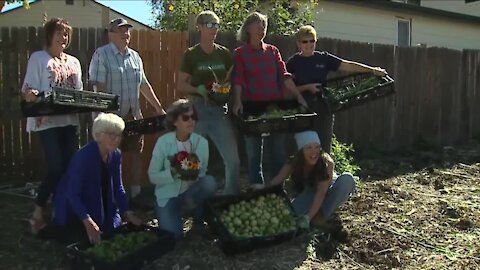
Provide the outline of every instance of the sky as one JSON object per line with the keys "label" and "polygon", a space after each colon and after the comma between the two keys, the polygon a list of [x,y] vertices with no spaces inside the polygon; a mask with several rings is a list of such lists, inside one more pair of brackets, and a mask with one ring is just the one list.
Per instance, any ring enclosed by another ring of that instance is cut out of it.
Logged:
{"label": "sky", "polygon": [[[153,20],[152,18],[150,6],[148,5],[146,0],[96,0],[100,3],[128,16],[145,24],[153,25]],[[22,4],[13,3],[15,4],[8,4],[4,7],[2,11],[5,11],[16,7]]]}

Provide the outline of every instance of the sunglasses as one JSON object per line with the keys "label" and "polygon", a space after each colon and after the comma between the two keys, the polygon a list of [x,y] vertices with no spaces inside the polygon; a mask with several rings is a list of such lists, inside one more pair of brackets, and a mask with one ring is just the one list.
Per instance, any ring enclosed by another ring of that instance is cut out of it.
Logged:
{"label": "sunglasses", "polygon": [[206,25],[205,26],[209,29],[214,29],[212,28],[218,29],[220,28],[220,24],[218,23],[209,22],[204,24]]}
{"label": "sunglasses", "polygon": [[304,44],[310,43],[314,43],[317,42],[313,39],[309,40],[302,40],[301,43]]}
{"label": "sunglasses", "polygon": [[182,121],[186,122],[190,120],[191,119],[193,121],[197,121],[198,119],[196,114],[182,114],[181,117]]}

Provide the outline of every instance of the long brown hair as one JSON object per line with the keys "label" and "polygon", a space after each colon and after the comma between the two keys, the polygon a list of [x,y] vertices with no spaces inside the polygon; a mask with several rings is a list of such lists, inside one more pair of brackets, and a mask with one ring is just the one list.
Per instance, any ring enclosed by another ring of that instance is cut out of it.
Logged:
{"label": "long brown hair", "polygon": [[307,187],[314,187],[317,182],[327,181],[329,177],[327,168],[328,164],[327,159],[328,161],[327,155],[322,149],[319,156],[319,158],[316,163],[307,175],[305,175],[305,170],[304,170],[306,163],[303,151],[301,148],[295,155],[291,163],[292,171],[291,175],[291,179],[294,185],[293,186],[295,190],[300,191]]}

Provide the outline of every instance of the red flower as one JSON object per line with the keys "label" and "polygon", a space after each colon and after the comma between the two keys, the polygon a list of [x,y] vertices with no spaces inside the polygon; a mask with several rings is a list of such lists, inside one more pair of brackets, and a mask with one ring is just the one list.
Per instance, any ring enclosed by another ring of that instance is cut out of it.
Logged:
{"label": "red flower", "polygon": [[175,161],[179,164],[185,159],[189,156],[189,153],[185,151],[182,151],[178,152],[175,156]]}
{"label": "red flower", "polygon": [[213,82],[209,82],[206,87],[208,90],[212,90],[213,84]]}

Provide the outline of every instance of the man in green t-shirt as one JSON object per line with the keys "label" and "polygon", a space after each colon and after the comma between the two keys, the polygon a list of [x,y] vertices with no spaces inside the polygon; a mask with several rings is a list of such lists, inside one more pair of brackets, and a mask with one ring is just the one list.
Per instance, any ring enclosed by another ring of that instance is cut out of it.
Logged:
{"label": "man in green t-shirt", "polygon": [[178,89],[186,94],[193,103],[198,116],[198,121],[195,132],[210,138],[216,146],[224,161],[225,169],[225,194],[236,194],[239,189],[240,162],[239,160],[237,143],[232,124],[229,118],[224,113],[223,105],[212,101],[209,94],[214,83],[221,83],[229,80],[229,75],[232,65],[232,59],[230,51],[223,46],[214,43],[217,34],[220,27],[220,21],[218,17],[214,12],[208,11],[204,11],[199,14],[196,19],[196,25],[200,33],[200,43],[193,46],[185,51],[182,62],[179,75]]}

